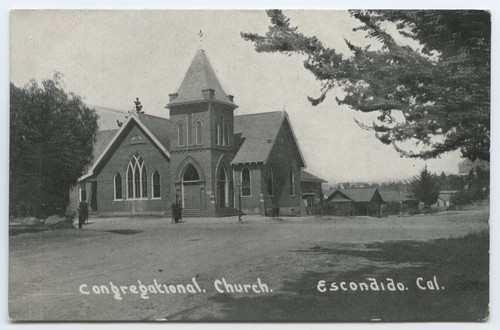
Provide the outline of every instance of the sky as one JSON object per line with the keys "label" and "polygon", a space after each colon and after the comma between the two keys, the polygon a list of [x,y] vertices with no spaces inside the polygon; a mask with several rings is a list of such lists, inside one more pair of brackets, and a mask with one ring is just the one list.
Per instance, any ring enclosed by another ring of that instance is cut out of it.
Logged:
{"label": "sky", "polygon": [[[40,80],[52,77],[55,70],[63,74],[66,89],[84,97],[87,104],[126,111],[132,108],[135,97],[139,97],[147,114],[168,117],[168,110],[164,108],[168,99],[168,94],[176,92],[196,51],[200,48],[204,49],[226,93],[234,95],[234,101],[239,106],[234,115],[286,110],[289,116],[307,164],[308,171],[325,179],[331,184],[348,181],[378,182],[404,180],[416,175],[426,164],[431,172],[458,174],[459,152],[446,153],[439,158],[427,161],[403,158],[390,146],[384,145],[376,139],[373,132],[362,130],[353,119],[368,123],[373,119],[373,115],[356,112],[345,106],[338,106],[332,93],[320,106],[312,107],[306,96],[319,97],[320,84],[303,66],[304,57],[257,53],[252,43],[242,40],[240,32],[266,33],[269,22],[264,10],[212,11],[153,10],[105,11],[69,11],[24,11],[12,12],[10,18],[10,81],[21,87],[31,79]],[[369,42],[361,32],[352,32],[353,28],[359,25],[346,11],[297,11],[284,11],[303,34],[316,36],[325,44],[344,54],[348,53],[344,38],[358,45],[365,45]],[[201,39],[198,34],[200,30],[204,33]]]}

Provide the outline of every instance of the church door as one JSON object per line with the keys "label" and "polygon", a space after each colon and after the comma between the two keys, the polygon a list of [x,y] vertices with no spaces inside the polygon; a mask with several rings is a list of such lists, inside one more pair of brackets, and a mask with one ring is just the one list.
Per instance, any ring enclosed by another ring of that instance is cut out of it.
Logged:
{"label": "church door", "polygon": [[189,164],[184,171],[182,179],[182,203],[183,208],[190,209],[200,209],[201,205],[201,192],[199,180],[199,176],[198,172],[195,167],[191,164]]}
{"label": "church door", "polygon": [[225,207],[229,207],[230,199],[231,201],[229,185],[230,187],[230,181],[225,167],[224,166],[220,166],[219,168],[219,172],[217,178],[217,200],[218,206],[222,208]]}

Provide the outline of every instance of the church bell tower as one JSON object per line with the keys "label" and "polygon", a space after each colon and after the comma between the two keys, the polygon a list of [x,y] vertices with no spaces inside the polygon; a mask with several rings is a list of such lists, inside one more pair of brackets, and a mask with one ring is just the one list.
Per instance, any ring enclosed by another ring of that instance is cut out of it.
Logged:
{"label": "church bell tower", "polygon": [[233,96],[225,93],[210,64],[204,50],[198,50],[195,55],[177,92],[169,95],[169,102],[166,107],[170,112],[171,127],[170,128],[171,178],[174,200],[182,204],[186,216],[216,215],[224,209],[231,209],[233,205],[233,192],[232,171],[230,167],[230,163],[234,156],[234,122],[233,113],[237,106],[233,101]]}

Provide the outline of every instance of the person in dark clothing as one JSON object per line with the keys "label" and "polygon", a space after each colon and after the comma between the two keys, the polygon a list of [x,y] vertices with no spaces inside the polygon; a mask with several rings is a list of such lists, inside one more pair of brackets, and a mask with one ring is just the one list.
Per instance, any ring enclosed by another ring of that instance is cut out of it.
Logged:
{"label": "person in dark clothing", "polygon": [[79,229],[82,229],[83,225],[86,221],[88,218],[88,204],[85,202],[80,202],[79,207],[79,213],[78,215],[79,219],[78,223]]}
{"label": "person in dark clothing", "polygon": [[177,223],[182,222],[182,208],[180,204],[176,203],[175,203],[173,204],[172,205],[172,218],[174,223]]}
{"label": "person in dark clothing", "polygon": [[280,206],[278,201],[274,203],[272,210],[272,219],[279,220]]}

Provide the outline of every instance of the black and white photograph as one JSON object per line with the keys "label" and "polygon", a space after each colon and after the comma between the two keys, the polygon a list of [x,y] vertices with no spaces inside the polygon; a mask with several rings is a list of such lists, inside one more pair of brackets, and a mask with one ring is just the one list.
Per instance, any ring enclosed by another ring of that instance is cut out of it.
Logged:
{"label": "black and white photograph", "polygon": [[35,322],[455,322],[487,323],[490,317],[490,140],[492,11],[482,8],[456,9],[84,9],[12,8],[9,13],[9,63],[8,282],[8,318],[12,323]]}

